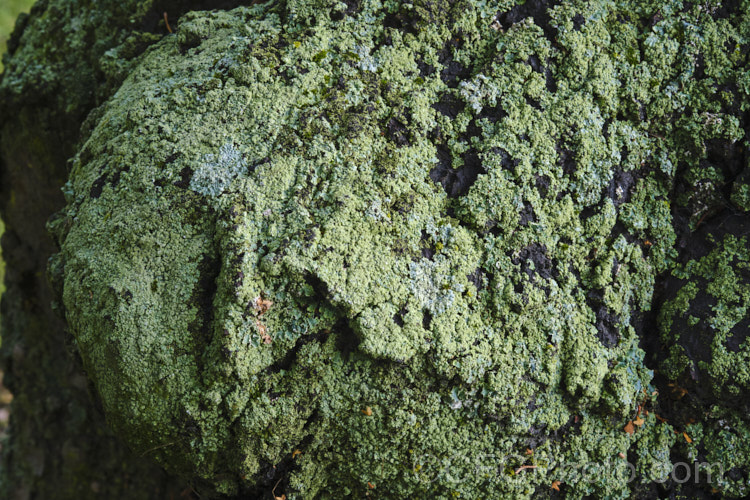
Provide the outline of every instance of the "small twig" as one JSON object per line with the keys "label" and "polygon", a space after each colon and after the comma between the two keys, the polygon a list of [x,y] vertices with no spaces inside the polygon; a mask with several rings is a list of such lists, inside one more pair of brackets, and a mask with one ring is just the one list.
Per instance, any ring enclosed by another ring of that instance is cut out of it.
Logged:
{"label": "small twig", "polygon": [[173,445],[177,443],[177,440],[164,444],[158,445],[154,447],[144,451],[140,456],[142,457],[149,453],[158,449]]}
{"label": "small twig", "polygon": [[537,465],[523,465],[515,470],[515,474],[519,474],[522,470],[530,469],[534,469],[538,467]]}
{"label": "small twig", "polygon": [[163,14],[163,16],[165,23],[167,29],[169,33],[173,33],[168,21],[168,15],[166,11]]}
{"label": "small twig", "polygon": [[274,486],[272,490],[272,495],[274,499],[279,499],[279,497],[277,497],[275,491],[277,487],[283,478],[283,476],[279,478],[279,479]]}

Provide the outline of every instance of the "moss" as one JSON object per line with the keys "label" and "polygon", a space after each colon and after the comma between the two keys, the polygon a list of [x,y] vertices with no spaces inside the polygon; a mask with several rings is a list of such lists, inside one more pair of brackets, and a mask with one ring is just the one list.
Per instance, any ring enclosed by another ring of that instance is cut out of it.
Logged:
{"label": "moss", "polygon": [[[705,137],[738,141],[740,125],[713,100],[720,92],[707,81],[727,82],[736,76],[741,62],[713,49],[740,36],[697,5],[663,6],[656,20],[651,3],[570,2],[510,23],[480,2],[419,3],[412,9],[397,3],[363,2],[350,14],[337,2],[300,0],[183,16],[176,31],[141,53],[127,48],[154,43],[151,37],[124,39],[104,55],[117,91],[89,118],[90,133],[72,161],[63,221],[55,230],[62,247],[59,260],[66,320],[113,429],[136,451],[189,478],[206,494],[246,495],[280,473],[288,498],[359,495],[373,488],[384,497],[530,497],[562,480],[566,495],[628,497],[637,491],[622,468],[589,479],[560,465],[569,462],[604,464],[630,452],[640,479],[658,481],[674,444],[672,428],[652,415],[632,434],[622,429],[639,410],[657,405],[641,347],[639,317],[650,310],[658,274],[672,267],[677,256],[672,201],[678,163],[715,184],[722,181],[703,165]],[[745,311],[734,307],[717,315],[715,329],[723,331]],[[716,357],[707,369],[721,380],[725,357]],[[731,265],[717,287],[733,287]],[[679,343],[665,322],[665,341]],[[706,198],[685,196],[685,202],[706,204]],[[705,77],[695,77],[700,53]]]}

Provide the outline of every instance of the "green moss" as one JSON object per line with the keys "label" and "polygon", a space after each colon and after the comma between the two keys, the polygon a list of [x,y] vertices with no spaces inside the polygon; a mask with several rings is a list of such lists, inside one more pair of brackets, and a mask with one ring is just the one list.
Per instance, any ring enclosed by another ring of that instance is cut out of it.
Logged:
{"label": "green moss", "polygon": [[[527,497],[562,480],[569,495],[628,497],[633,491],[625,468],[588,480],[551,462],[606,463],[631,450],[643,479],[658,480],[654,465],[669,463],[674,433],[652,416],[632,435],[622,429],[642,404],[652,404],[651,371],[645,366],[634,319],[650,309],[656,275],[673,265],[675,240],[670,199],[677,162],[699,167],[703,136],[737,138],[738,127],[713,106],[714,89],[693,78],[695,53],[738,36],[696,6],[683,10],[666,7],[653,29],[640,14],[651,6],[592,2],[552,8],[555,43],[530,19],[499,30],[481,3],[457,2],[434,20],[429,1],[414,7],[362,1],[358,14],[334,21],[328,16],[342,7],[332,1],[298,1],[183,16],[175,34],[166,37],[137,58],[127,59],[122,45],[107,53],[109,67],[125,82],[91,119],[92,131],[71,164],[65,219],[55,230],[63,246],[59,258],[67,322],[113,428],[135,449],[212,491],[233,494],[254,486],[270,465],[293,464],[286,487],[288,498],[310,498],[330,492],[359,496],[373,484],[382,497]],[[731,79],[738,63],[711,52],[706,71],[718,80]],[[737,308],[717,315],[717,328],[744,313]],[[394,19],[420,26],[419,30],[389,28]],[[457,184],[482,164],[471,187]],[[684,24],[697,16],[702,37]],[[587,17],[577,29],[572,19],[582,12]],[[685,120],[662,119],[685,111]]]}

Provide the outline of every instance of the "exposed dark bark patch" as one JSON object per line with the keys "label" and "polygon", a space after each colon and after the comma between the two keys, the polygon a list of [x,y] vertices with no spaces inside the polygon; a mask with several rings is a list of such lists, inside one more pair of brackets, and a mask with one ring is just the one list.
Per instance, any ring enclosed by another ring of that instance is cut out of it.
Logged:
{"label": "exposed dark bark patch", "polygon": [[619,343],[620,335],[618,324],[620,320],[618,315],[612,312],[610,309],[603,305],[600,305],[596,311],[596,320],[595,324],[598,338],[602,345],[608,348],[616,347]]}
{"label": "exposed dark bark patch", "polygon": [[89,195],[90,194],[91,199],[95,199],[99,198],[102,193],[106,180],[104,176],[102,176],[95,180],[91,187]]}
{"label": "exposed dark bark patch", "polygon": [[440,183],[450,198],[454,198],[466,195],[480,174],[486,172],[481,160],[476,150],[471,149],[462,155],[464,165],[456,169],[452,168],[452,157],[451,152],[442,146],[438,146],[437,149],[438,164],[431,170],[429,175],[433,182]]}
{"label": "exposed dark bark patch", "polygon": [[196,318],[189,327],[196,337],[199,345],[209,346],[212,338],[212,327],[214,315],[214,301],[217,291],[217,282],[221,269],[221,264],[219,258],[213,254],[205,254],[198,267],[199,275],[199,280],[194,290],[191,300],[195,305],[199,312]]}
{"label": "exposed dark bark patch", "polygon": [[248,4],[247,0],[157,0],[141,21],[141,30],[155,33],[168,33],[164,22],[164,13],[167,13],[170,26],[174,29],[177,25],[179,18],[186,13],[191,11],[212,10],[230,10]]}
{"label": "exposed dark bark patch", "polygon": [[534,281],[536,275],[546,280],[556,278],[559,274],[554,264],[547,255],[547,249],[545,245],[537,243],[533,243],[520,251],[517,257],[512,258],[512,263],[521,267],[521,271],[527,274],[531,281]]}
{"label": "exposed dark bark patch", "polygon": [[577,13],[573,16],[572,20],[574,28],[577,31],[581,29],[585,22],[585,18],[579,13]]}
{"label": "exposed dark bark patch", "polygon": [[577,169],[577,164],[575,158],[575,153],[571,150],[563,147],[559,143],[556,147],[559,157],[559,161],[563,169],[563,173],[568,176],[572,177]]}
{"label": "exposed dark bark patch", "polygon": [[418,19],[414,17],[412,10],[408,10],[401,7],[398,11],[387,13],[383,21],[384,28],[385,27],[399,30],[405,33],[417,34],[419,29]]}
{"label": "exposed dark bark patch", "polygon": [[406,306],[403,306],[393,317],[394,322],[400,327],[402,327],[405,325],[404,318],[407,312],[407,310]]}
{"label": "exposed dark bark patch", "polygon": [[428,311],[424,311],[423,319],[422,323],[423,329],[430,331],[432,319],[432,314]]}
{"label": "exposed dark bark patch", "polygon": [[557,91],[557,84],[552,71],[553,63],[552,59],[548,57],[547,62],[544,72],[546,87],[549,92],[554,93]]}
{"label": "exposed dark bark patch", "polygon": [[441,73],[441,79],[451,88],[457,87],[458,83],[464,80],[470,76],[470,70],[457,61],[451,59],[444,62],[444,67]]}
{"label": "exposed dark bark patch", "polygon": [[533,54],[528,58],[527,63],[531,66],[532,70],[533,70],[539,73],[543,73],[543,69],[544,69],[539,58],[536,54]]}
{"label": "exposed dark bark patch", "polygon": [[418,57],[416,62],[419,69],[420,75],[421,77],[425,78],[431,75],[435,72],[435,67],[424,62],[424,60],[420,57]]}
{"label": "exposed dark bark patch", "polygon": [[720,170],[727,180],[733,180],[748,164],[748,154],[741,141],[731,141],[721,138],[713,138],[705,141],[706,157],[701,163],[702,167],[712,166]]}
{"label": "exposed dark bark patch", "polygon": [[349,358],[350,354],[355,351],[361,342],[360,338],[347,322],[343,318],[333,327],[333,330],[336,334],[335,343],[337,350],[342,353],[345,360]]}
{"label": "exposed dark bark patch", "polygon": [[314,291],[317,298],[323,300],[321,299],[330,300],[331,298],[331,294],[328,285],[322,280],[317,276],[313,274],[306,274],[305,279],[306,283],[312,287]]}
{"label": "exposed dark bark patch", "polygon": [[447,92],[443,94],[438,102],[432,105],[433,108],[450,119],[454,119],[465,109],[465,105],[464,101],[455,96],[452,92]]}
{"label": "exposed dark bark patch", "polygon": [[508,113],[498,105],[489,107],[487,106],[483,107],[477,118],[480,119],[487,119],[489,122],[494,123],[506,117]]}
{"label": "exposed dark bark patch", "polygon": [[549,190],[550,182],[550,178],[545,174],[535,176],[535,186],[542,198],[546,198]]}
{"label": "exposed dark bark patch", "polygon": [[313,334],[305,335],[299,337],[292,348],[286,352],[284,356],[265,369],[265,373],[278,373],[283,370],[287,371],[290,370],[296,361],[300,349],[306,344],[315,341],[323,343],[327,339],[330,332],[325,331],[321,331]]}
{"label": "exposed dark bark patch", "polygon": [[745,318],[734,327],[730,336],[726,339],[725,346],[728,351],[735,353],[739,352],[742,345],[750,334],[750,318]]}
{"label": "exposed dark bark patch", "polygon": [[643,177],[642,172],[636,171],[623,171],[618,169],[613,176],[606,189],[606,196],[611,199],[616,207],[618,207],[624,203],[629,202],[631,197],[631,191],[637,180]]}
{"label": "exposed dark bark patch", "polygon": [[558,30],[550,24],[551,20],[548,10],[559,3],[555,1],[541,0],[526,0],[525,2],[516,5],[506,12],[497,14],[497,18],[504,30],[508,29],[513,25],[529,17],[533,18],[535,24],[542,29],[546,37],[550,40],[554,40]]}
{"label": "exposed dark bark patch", "polygon": [[[100,197],[103,191],[103,188],[107,185],[114,189],[119,183],[122,172],[126,172],[130,169],[129,165],[122,168],[106,173],[104,173],[93,183],[89,193],[91,198],[95,199]],[[106,166],[101,170],[106,170]]]}
{"label": "exposed dark bark patch", "polygon": [[190,167],[184,167],[180,172],[180,180],[173,183],[177,187],[185,189],[189,187],[191,179],[192,179],[193,171]]}
{"label": "exposed dark bark patch", "polygon": [[[287,496],[290,492],[290,474],[298,468],[298,463],[293,455],[293,451],[289,451],[277,464],[261,459],[259,470],[246,484],[253,485],[241,487],[238,495],[230,497],[222,496],[222,500],[234,500],[235,498],[265,500],[273,500]],[[307,419],[304,425],[304,430],[309,431],[301,441],[294,448],[304,452],[309,446],[313,439],[313,432],[312,425],[320,420],[320,416],[316,408]],[[206,490],[211,491],[210,485]]]}
{"label": "exposed dark bark patch", "polygon": [[422,230],[420,240],[422,244],[421,255],[425,258],[432,261],[436,252],[434,247],[431,245],[430,240],[428,233],[424,230]]}
{"label": "exposed dark bark patch", "polygon": [[489,152],[500,157],[500,163],[503,169],[508,170],[514,170],[520,162],[520,160],[512,158],[509,153],[505,150],[501,148],[497,147],[493,147]]}
{"label": "exposed dark bark patch", "polygon": [[[678,342],[692,363],[676,380],[669,380],[658,370],[667,357],[670,346],[659,337],[641,336],[641,346],[646,352],[646,362],[649,367],[657,369],[653,383],[664,397],[660,399],[660,414],[677,426],[684,426],[691,417],[712,406],[717,405],[745,413],[750,412],[750,401],[747,397],[746,388],[740,388],[740,393],[736,394],[726,389],[728,383],[717,387],[702,363],[710,361],[712,344],[716,333],[708,321],[713,315],[718,300],[707,292],[707,282],[704,278],[694,277],[690,279],[698,286],[698,294],[690,303],[688,312],[683,315],[674,315],[671,330],[676,337],[668,342]],[[741,235],[750,233],[750,217],[725,211],[715,218],[705,223],[694,232],[690,231],[685,218],[677,213],[675,219],[684,223],[676,226],[679,238],[688,244],[677,245],[681,250],[680,261],[685,262],[707,256],[715,247],[714,241],[722,241],[726,234]],[[652,329],[657,329],[656,314],[666,301],[673,299],[686,282],[667,273],[658,284],[653,309]],[[724,344],[728,351],[735,352],[750,335],[750,318],[745,318],[732,328]],[[750,274],[745,270],[735,268],[744,283],[750,283]],[[695,325],[688,322],[689,315],[699,319]],[[678,461],[685,457],[678,457]]]}
{"label": "exposed dark bark patch", "polygon": [[536,222],[536,215],[534,211],[533,206],[528,202],[524,202],[524,206],[520,213],[520,226],[527,226],[531,222]]}
{"label": "exposed dark bark patch", "polygon": [[630,231],[623,223],[619,221],[615,223],[612,229],[610,239],[614,240],[621,235],[625,238],[626,242],[630,244],[634,243],[640,239],[631,233]]}
{"label": "exposed dark bark patch", "polygon": [[389,139],[395,143],[400,147],[409,146],[411,142],[410,138],[410,134],[404,123],[392,116],[386,124],[386,128]]}
{"label": "exposed dark bark patch", "polygon": [[484,281],[486,274],[484,270],[480,267],[473,272],[471,274],[467,275],[467,279],[476,287],[477,291],[481,291],[484,287]]}
{"label": "exposed dark bark patch", "polygon": [[439,52],[438,61],[443,68],[440,75],[443,82],[450,88],[456,88],[460,81],[467,79],[471,74],[470,68],[465,67],[463,64],[455,60],[454,53],[456,50],[460,49],[463,44],[460,34],[451,37],[446,43],[443,49]]}
{"label": "exposed dark bark patch", "polygon": [[738,0],[724,0],[718,4],[718,8],[713,11],[712,16],[715,20],[718,19],[726,19],[741,15],[739,11],[740,3],[742,3]]}

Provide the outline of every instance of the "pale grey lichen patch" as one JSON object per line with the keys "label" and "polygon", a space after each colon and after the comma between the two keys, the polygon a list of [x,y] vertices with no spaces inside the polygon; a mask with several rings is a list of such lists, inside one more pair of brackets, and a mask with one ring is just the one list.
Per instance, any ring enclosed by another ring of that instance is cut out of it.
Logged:
{"label": "pale grey lichen patch", "polygon": [[375,56],[371,55],[371,49],[369,46],[359,45],[355,45],[355,52],[358,58],[358,67],[364,71],[377,72],[379,66],[379,62]]}
{"label": "pale grey lichen patch", "polygon": [[247,163],[242,154],[230,141],[220,147],[218,154],[207,154],[203,157],[199,167],[194,173],[190,183],[190,188],[194,191],[205,196],[217,197],[227,190],[234,180],[247,173]]}
{"label": "pale grey lichen patch", "polygon": [[456,293],[463,291],[459,284],[454,290],[450,275],[446,273],[445,258],[438,257],[436,261],[424,259],[409,264],[410,278],[409,288],[412,295],[420,306],[435,314],[443,313],[453,305],[456,299]]}
{"label": "pale grey lichen patch", "polygon": [[460,94],[471,107],[476,114],[479,114],[485,106],[492,107],[497,104],[497,100],[501,93],[491,79],[482,74],[478,74],[472,80],[459,82]]}

